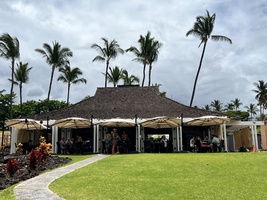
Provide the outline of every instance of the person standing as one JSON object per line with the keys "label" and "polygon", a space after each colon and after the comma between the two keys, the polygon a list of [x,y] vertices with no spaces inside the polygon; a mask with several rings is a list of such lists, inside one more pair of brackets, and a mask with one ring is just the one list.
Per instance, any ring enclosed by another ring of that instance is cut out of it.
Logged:
{"label": "person standing", "polygon": [[119,143],[120,137],[117,132],[117,128],[116,130],[115,127],[111,133],[112,139],[112,154],[119,153],[120,153],[119,150],[118,141]]}

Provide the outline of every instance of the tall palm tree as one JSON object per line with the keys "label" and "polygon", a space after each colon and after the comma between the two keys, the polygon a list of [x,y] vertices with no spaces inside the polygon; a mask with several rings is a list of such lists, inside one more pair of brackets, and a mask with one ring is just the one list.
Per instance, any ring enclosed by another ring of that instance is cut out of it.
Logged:
{"label": "tall palm tree", "polygon": [[253,83],[253,85],[257,88],[252,90],[252,91],[256,93],[255,99],[258,100],[258,103],[260,107],[260,115],[264,114],[264,105],[266,104],[267,100],[267,82],[266,84],[263,80],[259,80],[258,83]]}
{"label": "tall palm tree", "polygon": [[241,103],[240,99],[236,98],[237,99],[231,100],[231,102],[234,106],[234,107],[237,112],[237,109],[244,103]]}
{"label": "tall palm tree", "polygon": [[249,106],[245,106],[245,108],[248,110],[246,111],[250,113],[250,115],[251,121],[253,119],[253,115],[256,115],[258,110],[257,106],[254,104],[253,105],[251,102]]}
{"label": "tall palm tree", "polygon": [[152,45],[154,38],[151,38],[151,34],[150,31],[148,31],[146,36],[145,37],[141,35],[138,41],[140,48],[140,49],[137,48],[133,46],[129,47],[131,48],[126,49],[126,52],[130,51],[131,52],[136,56],[136,58],[132,60],[134,60],[143,64],[143,74],[142,87],[144,86],[145,76],[146,65],[149,64],[149,61],[148,61],[151,56],[152,52]]}
{"label": "tall palm tree", "polygon": [[10,117],[12,120],[13,116],[13,112],[12,108],[13,100],[12,98],[13,94],[14,76],[15,59],[19,58],[20,57],[19,44],[19,40],[15,37],[12,38],[8,33],[4,33],[4,34],[0,36],[0,57],[2,57],[8,60],[11,60],[11,85],[9,99],[9,107]]}
{"label": "tall palm tree", "polygon": [[210,106],[214,108],[213,110],[216,111],[221,112],[222,110],[222,102],[221,104],[220,100],[213,100],[215,101],[211,102]]}
{"label": "tall palm tree", "polygon": [[[29,73],[32,68],[33,67],[29,67],[28,69],[28,63],[24,63],[24,64],[21,62],[19,62],[19,65],[17,62],[17,68],[15,72],[14,71],[14,75],[15,79],[14,84],[19,85],[20,101],[20,110],[22,113],[22,85],[23,83],[27,83],[29,80]],[[12,81],[11,79],[10,81]]]}
{"label": "tall palm tree", "polygon": [[148,58],[149,68],[149,79],[148,86],[150,86],[151,82],[151,76],[152,68],[152,64],[156,62],[158,58],[159,53],[159,49],[162,47],[162,43],[160,43],[160,42],[156,40],[152,40],[151,47],[149,48],[151,48],[150,52],[151,52]]}
{"label": "tall palm tree", "polygon": [[123,79],[124,83],[124,85],[132,85],[134,82],[139,83],[140,80],[139,79],[137,76],[131,75],[129,77],[128,71],[126,70],[122,70],[121,78]]}
{"label": "tall palm tree", "polygon": [[231,45],[232,43],[232,41],[228,37],[219,35],[211,35],[211,34],[213,30],[216,16],[215,12],[211,17],[210,15],[208,11],[206,16],[200,16],[196,17],[196,21],[194,24],[193,28],[189,30],[186,34],[186,36],[192,35],[198,37],[201,41],[198,47],[200,47],[203,42],[204,44],[199,65],[195,79],[193,89],[191,98],[190,102],[190,106],[192,106],[193,101],[196,87],[198,78],[202,64],[203,59],[207,43],[209,39],[211,39],[215,41],[225,41],[230,43]]}
{"label": "tall palm tree", "polygon": [[78,68],[77,67],[72,69],[71,68],[69,65],[65,65],[64,67],[60,67],[59,70],[61,73],[58,78],[57,81],[62,81],[63,83],[67,83],[68,90],[67,95],[67,105],[69,105],[70,88],[71,84],[84,83],[86,84],[87,82],[88,81],[84,78],[79,78],[79,76],[83,75],[83,72]]}
{"label": "tall palm tree", "polygon": [[56,42],[52,42],[52,48],[49,44],[45,43],[43,45],[43,49],[35,49],[35,51],[41,54],[46,60],[46,61],[51,67],[52,68],[51,73],[50,82],[48,92],[46,108],[46,112],[48,112],[49,106],[50,95],[51,91],[54,73],[55,69],[63,66],[69,62],[68,58],[73,56],[73,55],[72,51],[69,48],[65,47],[61,47],[61,46],[58,42],[54,41]]}
{"label": "tall palm tree", "polygon": [[111,59],[115,59],[118,55],[119,53],[123,54],[124,52],[124,50],[120,48],[120,47],[117,41],[116,40],[112,40],[110,43],[107,38],[102,38],[102,39],[104,42],[104,47],[102,47],[99,45],[95,43],[91,45],[91,48],[95,49],[99,54],[99,55],[95,57],[92,61],[94,62],[95,61],[105,62],[106,63],[105,78],[105,89],[107,86],[108,72],[109,64]]}
{"label": "tall palm tree", "polygon": [[118,83],[121,78],[122,72],[123,69],[119,69],[119,68],[120,67],[116,66],[113,68],[109,67],[109,71],[107,76],[108,80],[109,83],[113,83],[113,86],[116,87]]}

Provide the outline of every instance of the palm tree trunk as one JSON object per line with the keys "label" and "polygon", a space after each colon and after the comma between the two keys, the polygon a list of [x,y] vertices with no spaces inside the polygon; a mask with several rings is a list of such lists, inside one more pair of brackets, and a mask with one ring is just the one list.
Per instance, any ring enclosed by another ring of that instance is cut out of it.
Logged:
{"label": "palm tree trunk", "polygon": [[19,85],[20,99],[20,110],[22,114],[22,82],[20,82]]}
{"label": "palm tree trunk", "polygon": [[67,100],[67,106],[69,106],[69,102],[70,88],[70,83],[68,83],[68,87]]}
{"label": "palm tree trunk", "polygon": [[144,86],[145,76],[146,63],[144,63],[143,72],[143,77],[142,84],[142,88]]}
{"label": "palm tree trunk", "polygon": [[106,62],[106,66],[105,79],[105,88],[107,88],[107,77],[108,71],[109,61]]}
{"label": "palm tree trunk", "polygon": [[148,86],[150,86],[151,82],[151,77],[152,65],[150,63],[149,68],[149,79]]}
{"label": "palm tree trunk", "polygon": [[46,108],[46,112],[48,112],[49,108],[49,103],[51,90],[52,86],[53,78],[55,67],[56,66],[52,65],[52,69],[51,73],[50,82],[49,86],[47,99]]}
{"label": "palm tree trunk", "polygon": [[196,75],[193,89],[190,103],[190,107],[192,107],[193,99],[194,99],[195,91],[197,83],[198,78],[202,64],[203,59],[206,47],[207,41],[205,41],[203,48],[202,54],[201,57],[199,64],[198,70]]}
{"label": "palm tree trunk", "polygon": [[11,86],[9,99],[10,111],[10,119],[13,119],[13,106],[12,103],[13,105],[12,95],[13,97],[13,93],[14,77],[14,66],[15,60],[16,59],[12,58],[11,65]]}

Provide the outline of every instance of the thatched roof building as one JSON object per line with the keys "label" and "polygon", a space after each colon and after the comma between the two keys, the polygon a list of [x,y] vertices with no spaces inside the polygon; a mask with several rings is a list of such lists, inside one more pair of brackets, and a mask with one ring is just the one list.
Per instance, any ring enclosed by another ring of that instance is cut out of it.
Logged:
{"label": "thatched roof building", "polygon": [[95,95],[63,109],[52,111],[51,112],[33,116],[34,119],[39,120],[48,118],[51,119],[58,119],[70,117],[76,117],[89,118],[92,116],[97,119],[122,118],[134,118],[136,114],[140,118],[148,118],[160,116],[180,117],[182,113],[184,117],[198,117],[206,115],[212,115],[221,116],[224,114],[190,107],[182,104],[163,96],[160,96],[159,87],[157,86],[142,87],[136,86],[120,86],[122,87],[97,88]]}

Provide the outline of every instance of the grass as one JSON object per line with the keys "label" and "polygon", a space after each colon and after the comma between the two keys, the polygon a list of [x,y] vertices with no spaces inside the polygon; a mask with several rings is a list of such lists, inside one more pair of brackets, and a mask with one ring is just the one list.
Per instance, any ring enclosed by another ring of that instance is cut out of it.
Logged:
{"label": "grass", "polygon": [[[16,185],[13,185],[1,191],[0,192],[0,200],[16,200],[16,198],[14,194],[13,195],[13,191],[14,187],[18,184],[14,184]],[[72,161],[65,165],[62,166],[64,166],[75,163],[76,162],[80,161],[93,156],[94,155],[68,155],[67,157],[71,158],[72,160]],[[58,155],[61,157],[66,157],[66,155]]]}
{"label": "grass", "polygon": [[267,199],[266,187],[267,183],[267,154],[263,153],[207,153],[199,154],[187,153],[181,154],[135,154],[111,156],[105,159],[82,168],[64,176],[56,180],[50,185],[50,189],[65,199],[95,199],[99,200],[104,199],[154,199],[213,199]]}

